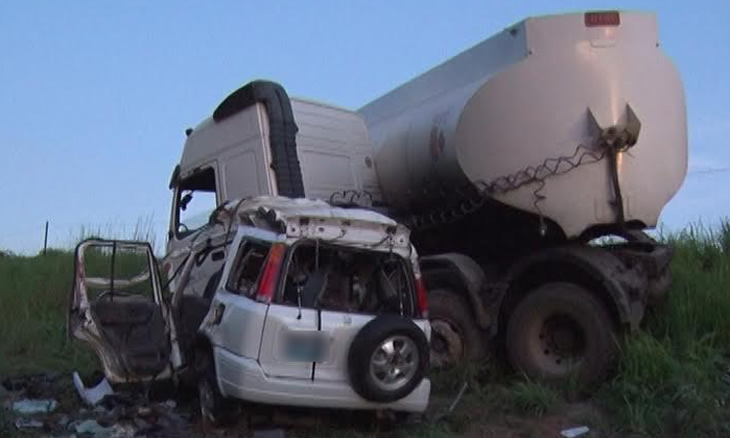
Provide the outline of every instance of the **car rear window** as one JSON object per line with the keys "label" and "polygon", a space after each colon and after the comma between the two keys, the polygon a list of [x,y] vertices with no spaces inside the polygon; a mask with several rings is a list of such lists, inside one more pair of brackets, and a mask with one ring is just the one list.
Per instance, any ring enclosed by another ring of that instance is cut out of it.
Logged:
{"label": "car rear window", "polygon": [[271,247],[270,243],[254,241],[244,241],[238,251],[236,260],[226,286],[227,290],[231,292],[249,297],[255,295],[260,277],[262,272]]}
{"label": "car rear window", "polygon": [[411,316],[415,315],[415,297],[414,284],[408,262],[396,254],[365,250],[332,245],[305,242],[296,246],[292,254],[288,265],[283,294],[279,301],[286,304],[332,311],[372,314],[390,313]]}

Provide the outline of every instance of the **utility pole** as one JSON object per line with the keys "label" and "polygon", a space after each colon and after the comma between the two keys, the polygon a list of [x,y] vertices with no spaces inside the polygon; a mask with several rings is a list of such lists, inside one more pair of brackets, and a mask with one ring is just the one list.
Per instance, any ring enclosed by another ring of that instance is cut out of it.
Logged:
{"label": "utility pole", "polygon": [[46,255],[48,238],[49,221],[46,221],[45,224],[44,242],[43,251],[43,255]]}

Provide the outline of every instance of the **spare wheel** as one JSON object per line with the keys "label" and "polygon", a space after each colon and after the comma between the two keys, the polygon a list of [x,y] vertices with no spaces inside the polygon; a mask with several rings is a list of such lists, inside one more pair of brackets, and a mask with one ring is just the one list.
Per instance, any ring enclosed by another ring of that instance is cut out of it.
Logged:
{"label": "spare wheel", "polygon": [[366,324],[355,337],[350,347],[348,358],[348,373],[353,389],[362,397],[371,401],[385,403],[398,400],[410,394],[422,380],[428,366],[429,348],[425,334],[414,322],[409,319],[393,315],[381,315]]}

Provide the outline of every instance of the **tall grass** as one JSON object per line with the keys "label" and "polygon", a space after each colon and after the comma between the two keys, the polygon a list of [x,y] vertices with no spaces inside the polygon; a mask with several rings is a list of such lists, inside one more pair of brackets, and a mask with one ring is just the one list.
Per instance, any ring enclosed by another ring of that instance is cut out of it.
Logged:
{"label": "tall grass", "polygon": [[105,225],[98,225],[94,226],[82,225],[76,235],[71,237],[70,242],[74,245],[79,241],[90,237],[99,238],[125,240],[129,240],[149,242],[154,250],[158,253],[162,248],[157,246],[162,243],[159,242],[154,228],[155,222],[152,215],[138,218],[137,222],[130,226],[123,227],[113,223],[109,223]]}
{"label": "tall grass", "polygon": [[72,281],[72,254],[66,251],[50,250],[45,256],[40,255],[33,257],[12,256],[0,258],[0,376],[11,372],[68,371],[75,369],[88,370],[94,365],[94,358],[87,350],[67,341],[65,327],[68,302]]}
{"label": "tall grass", "polygon": [[[77,343],[66,339],[66,320],[73,277],[73,253],[70,249],[49,249],[47,253],[34,256],[0,255],[0,376],[10,373],[50,371],[68,372],[72,370],[89,371],[97,366],[97,360],[90,350]],[[133,230],[120,231],[112,229],[82,227],[74,243],[90,237],[111,238],[155,242],[151,219],[139,219]],[[134,261],[127,263],[121,258],[117,263],[134,265]]]}
{"label": "tall grass", "polygon": [[642,331],[625,339],[622,348],[619,373],[614,380],[605,385],[599,397],[614,410],[615,418],[622,429],[650,436],[730,436],[730,385],[723,383],[722,376],[730,371],[730,361],[727,355],[730,351],[730,225],[726,221],[718,230],[711,230],[698,226],[689,227],[685,232],[665,237],[675,250],[672,266],[673,284],[666,304],[648,315]]}

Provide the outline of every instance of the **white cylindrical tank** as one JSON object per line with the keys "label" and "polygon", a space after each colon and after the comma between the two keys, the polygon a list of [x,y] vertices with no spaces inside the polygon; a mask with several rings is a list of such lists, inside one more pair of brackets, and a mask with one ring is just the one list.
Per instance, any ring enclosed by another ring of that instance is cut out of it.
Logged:
{"label": "white cylindrical tank", "polygon": [[683,88],[678,72],[659,46],[656,20],[652,14],[628,12],[605,12],[530,18],[509,28],[359,109],[366,121],[376,152],[376,166],[384,197],[398,209],[438,207],[439,198],[431,196],[435,188],[455,195],[464,184],[489,185],[498,182],[502,188],[511,176],[524,182],[525,172],[538,171],[541,182],[528,183],[512,190],[488,192],[494,199],[513,207],[545,216],[558,224],[567,237],[575,237],[593,225],[615,223],[618,219],[609,157],[598,144],[602,134],[610,127],[638,135],[633,146],[617,155],[616,164],[625,220],[654,227],[663,208],[681,186],[687,169],[687,129]]}

